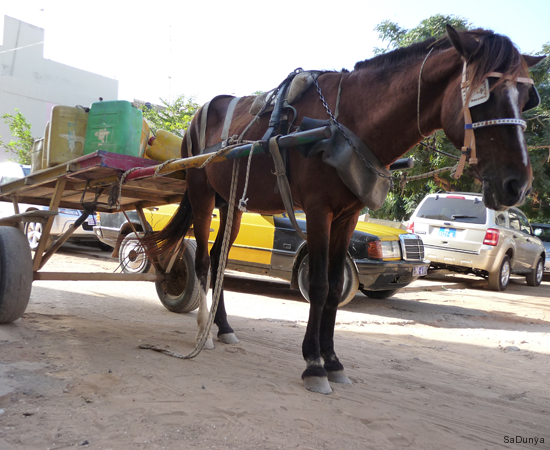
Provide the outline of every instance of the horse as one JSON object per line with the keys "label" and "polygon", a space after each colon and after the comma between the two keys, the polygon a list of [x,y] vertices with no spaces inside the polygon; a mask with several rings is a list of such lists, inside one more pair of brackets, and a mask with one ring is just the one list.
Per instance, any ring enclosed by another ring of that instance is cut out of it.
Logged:
{"label": "horse", "polygon": [[[357,63],[352,71],[321,71],[313,85],[304,91],[292,104],[283,104],[282,115],[286,120],[275,121],[267,114],[251,115],[250,108],[257,97],[218,96],[200,109],[194,117],[182,143],[182,158],[193,156],[219,144],[228,135],[254,141],[264,138],[267,129],[283,134],[296,131],[309,118],[337,124],[347,139],[346,130],[365,144],[385,168],[434,131],[442,129],[470,164],[474,173],[482,181],[484,202],[490,209],[501,210],[522,203],[531,189],[532,171],[523,132],[522,110],[532,106],[537,94],[527,70],[544,58],[520,54],[509,38],[487,30],[458,31],[448,25],[446,35],[438,39],[432,38]],[[307,246],[310,264],[309,277],[309,316],[302,347],[306,367],[301,377],[306,390],[326,394],[332,392],[330,382],[352,384],[334,350],[334,330],[338,305],[343,287],[345,261],[349,242],[364,204],[343,180],[338,170],[324,161],[322,152],[308,155],[290,148],[286,153],[287,178],[293,201],[292,208],[304,210],[307,218]],[[242,193],[247,184],[247,210],[263,214],[278,214],[286,210],[278,188],[274,157],[268,154],[255,154],[249,159],[250,171],[245,157],[237,163],[220,162],[186,170],[187,188],[180,206],[168,225],[153,237],[160,254],[172,251],[185,236],[192,224],[196,242],[195,271],[201,287],[201,297],[197,319],[199,330],[204,329],[208,314],[206,298],[209,287],[209,268],[215,284],[221,251],[222,235],[231,212],[230,245],[237,238],[242,211],[230,199],[233,166],[238,176],[236,192]],[[238,339],[228,322],[222,291],[214,321],[218,328],[218,339],[223,343],[237,343]],[[220,231],[209,255],[208,242],[212,212],[216,205],[220,207]],[[486,86],[485,101],[471,106],[472,99]],[[389,179],[383,170],[375,170],[371,176]],[[205,346],[212,349],[214,343],[210,337]]]}

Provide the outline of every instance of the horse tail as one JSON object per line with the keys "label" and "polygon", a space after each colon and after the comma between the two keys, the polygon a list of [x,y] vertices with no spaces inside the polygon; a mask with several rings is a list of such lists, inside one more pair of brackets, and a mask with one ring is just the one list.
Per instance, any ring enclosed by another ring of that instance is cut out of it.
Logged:
{"label": "horse tail", "polygon": [[162,257],[175,251],[178,244],[187,234],[193,222],[193,212],[187,191],[186,191],[178,209],[164,228],[143,238],[150,256],[162,259]]}

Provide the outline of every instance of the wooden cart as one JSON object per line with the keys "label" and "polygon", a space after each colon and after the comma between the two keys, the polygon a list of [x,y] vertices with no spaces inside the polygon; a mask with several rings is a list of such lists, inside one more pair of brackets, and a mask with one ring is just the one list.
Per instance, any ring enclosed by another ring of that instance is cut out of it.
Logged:
{"label": "wooden cart", "polygon": [[[0,219],[0,323],[11,322],[21,317],[25,310],[29,300],[32,282],[36,280],[127,280],[164,282],[166,277],[158,263],[154,273],[137,274],[115,273],[93,273],[49,272],[42,270],[49,259],[86,219],[95,212],[117,212],[116,207],[108,205],[110,189],[117,186],[122,174],[132,169],[157,167],[157,161],[98,151],[64,164],[40,171],[18,180],[0,186],[0,201],[13,202],[15,215]],[[126,181],[120,191],[120,205],[122,210],[136,210],[144,229],[149,229],[142,208],[179,202],[185,190],[184,170],[162,176],[149,176]],[[53,242],[50,233],[53,221],[59,208],[68,208],[82,210],[83,214],[68,230]],[[23,230],[25,222],[39,222],[43,224],[42,236],[33,257]],[[48,206],[48,210],[36,210],[19,214],[19,202]]]}
{"label": "wooden cart", "polygon": [[[113,194],[119,199],[121,210],[137,210],[143,231],[149,228],[142,208],[181,202],[186,186],[184,170],[212,162],[226,161],[247,156],[251,153],[262,153],[267,151],[267,141],[258,141],[234,147],[228,147],[219,151],[173,161],[161,165],[156,161],[99,151],[51,168],[42,170],[24,178],[0,186],[0,201],[13,202],[15,215],[0,219],[0,323],[12,322],[22,316],[28,304],[33,280],[68,280],[109,281],[126,280],[155,282],[160,300],[167,309],[176,312],[189,312],[198,307],[198,287],[193,265],[194,256],[184,253],[194,251],[195,245],[187,245],[165,265],[166,269],[157,261],[153,261],[155,273],[136,274],[118,273],[88,273],[48,272],[42,270],[49,259],[82,223],[94,212],[118,212],[117,208],[109,204],[109,196]],[[317,129],[295,133],[277,138],[281,149],[318,141],[330,137],[330,127],[322,127]],[[53,221],[60,207],[83,210],[83,215],[53,243],[50,233]],[[44,224],[42,236],[33,257],[22,228],[26,222],[40,222]],[[32,211],[19,214],[19,202],[48,206],[47,210]]]}

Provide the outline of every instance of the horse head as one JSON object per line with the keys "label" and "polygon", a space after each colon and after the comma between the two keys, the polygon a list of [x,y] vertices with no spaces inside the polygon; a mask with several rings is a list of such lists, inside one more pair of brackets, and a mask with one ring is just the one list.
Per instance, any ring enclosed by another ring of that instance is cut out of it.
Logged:
{"label": "horse head", "polygon": [[528,74],[528,68],[538,63],[543,57],[521,55],[513,44],[507,37],[482,30],[467,32],[458,32],[448,25],[447,29],[449,40],[463,61],[462,79],[451,85],[446,95],[447,105],[442,108],[442,125],[447,135],[456,147],[462,149],[464,159],[470,158],[470,163],[483,184],[483,196],[485,204],[491,209],[502,210],[522,203],[531,189],[532,171],[526,143],[523,133],[526,123],[521,118],[521,112],[538,105],[538,94]]}

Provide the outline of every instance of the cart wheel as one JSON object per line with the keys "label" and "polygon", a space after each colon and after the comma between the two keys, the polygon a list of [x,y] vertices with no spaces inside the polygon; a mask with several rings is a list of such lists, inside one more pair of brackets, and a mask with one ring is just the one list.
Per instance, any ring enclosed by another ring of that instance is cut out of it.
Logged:
{"label": "cart wheel", "polygon": [[[349,256],[346,256],[344,275],[344,283],[342,295],[338,307],[341,307],[348,304],[355,296],[359,288],[359,279],[355,265]],[[309,302],[309,292],[308,288],[309,278],[309,255],[306,255],[303,259],[300,264],[298,275],[298,280],[299,288],[304,298]]]}
{"label": "cart wheel", "polygon": [[26,236],[18,229],[13,227],[3,226],[0,229],[0,323],[10,323],[20,318],[24,313],[29,301],[33,278],[33,266],[31,252]]}
{"label": "cart wheel", "polygon": [[200,284],[194,269],[195,260],[196,242],[193,240],[189,240],[184,243],[184,249],[177,258],[172,268],[165,281],[155,283],[158,296],[164,306],[170,311],[178,313],[185,313],[193,311],[199,307],[200,295]]}

